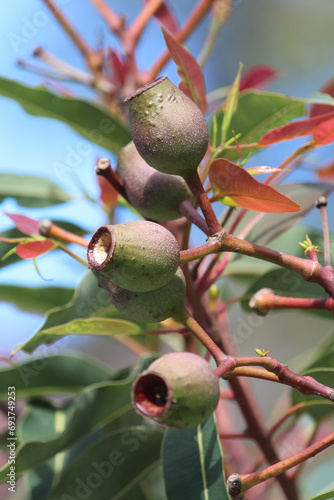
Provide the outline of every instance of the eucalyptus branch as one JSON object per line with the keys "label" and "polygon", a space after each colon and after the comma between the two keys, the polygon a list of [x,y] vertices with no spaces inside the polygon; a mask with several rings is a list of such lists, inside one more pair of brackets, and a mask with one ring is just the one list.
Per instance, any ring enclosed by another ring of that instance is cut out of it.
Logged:
{"label": "eucalyptus branch", "polygon": [[146,26],[152,17],[161,6],[164,0],[152,0],[145,4],[140,12],[137,17],[127,29],[124,34],[123,41],[123,45],[127,53],[132,53],[137,45],[140,38]]}
{"label": "eucalyptus branch", "polygon": [[104,19],[108,25],[110,30],[115,34],[119,36],[124,32],[125,22],[125,18],[116,14],[107,3],[103,0],[90,0],[91,2],[99,12]]}
{"label": "eucalyptus branch", "polygon": [[324,438],[313,444],[302,451],[288,458],[278,462],[262,470],[247,474],[242,475],[234,474],[227,479],[228,492],[236,498],[242,498],[244,492],[253,487],[265,481],[281,474],[313,457],[330,446],[334,444],[334,432]]}
{"label": "eucalyptus branch", "polygon": [[315,206],[319,209],[322,223],[324,243],[324,257],[325,267],[331,265],[330,251],[329,232],[328,224],[327,209],[326,210],[327,204],[327,199],[323,196],[321,196],[317,201]]}
{"label": "eucalyptus branch", "polygon": [[[317,382],[313,377],[299,375],[291,371],[287,366],[268,356],[261,357],[227,357],[216,369],[217,376],[229,379],[232,375],[243,375],[242,371],[237,371],[238,368],[245,367],[261,367],[273,374],[277,377],[279,382],[294,388],[303,394],[308,395],[317,395],[334,402],[334,389]],[[234,368],[230,369],[232,364],[234,364]]]}
{"label": "eucalyptus branch", "polygon": [[250,300],[249,305],[254,311],[263,316],[268,314],[271,310],[280,309],[287,309],[326,310],[333,314],[334,312],[334,299],[330,297],[328,298],[307,298],[279,296],[274,293],[274,291],[268,288],[263,288],[256,292]]}
{"label": "eucalyptus branch", "polygon": [[50,237],[62,240],[70,243],[74,243],[86,248],[88,247],[88,243],[85,239],[58,226],[48,219],[44,219],[39,222],[38,227],[39,233],[43,236]]}
{"label": "eucalyptus branch", "polygon": [[123,198],[129,202],[124,186],[122,181],[116,172],[112,169],[110,164],[110,160],[105,158],[101,158],[98,162],[95,171],[96,174],[101,176],[105,178],[109,183]]}

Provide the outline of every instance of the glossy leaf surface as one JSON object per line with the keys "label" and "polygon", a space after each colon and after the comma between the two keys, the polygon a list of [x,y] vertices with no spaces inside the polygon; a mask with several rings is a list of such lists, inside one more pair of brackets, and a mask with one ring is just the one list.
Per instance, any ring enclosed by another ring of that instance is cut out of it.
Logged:
{"label": "glossy leaf surface", "polygon": [[222,452],[216,426],[215,419],[212,415],[207,421],[196,427],[184,430],[169,428],[165,434],[162,449],[162,460],[166,491],[168,500],[228,500],[229,496],[226,490],[222,466]]}
{"label": "glossy leaf surface", "polygon": [[97,144],[116,153],[120,151],[121,147],[131,141],[131,136],[129,131],[123,123],[115,116],[87,101],[81,99],[71,98],[65,98],[52,93],[44,88],[31,88],[15,81],[4,78],[0,78],[0,95],[13,99],[23,107],[25,111],[35,116],[41,116],[58,120],[65,123],[78,133],[88,140]]}
{"label": "glossy leaf surface", "polygon": [[38,241],[20,242],[16,249],[16,253],[23,259],[33,259],[38,257],[57,247],[56,246],[53,241],[49,239],[43,239],[45,240]]}
{"label": "glossy leaf surface", "polygon": [[274,212],[278,213],[293,212],[300,210],[300,206],[270,186],[259,182],[243,168],[225,159],[219,159],[213,161],[210,167],[209,175],[211,184],[216,197],[219,197],[219,201],[229,205],[227,197],[236,205],[249,209],[264,212]]}

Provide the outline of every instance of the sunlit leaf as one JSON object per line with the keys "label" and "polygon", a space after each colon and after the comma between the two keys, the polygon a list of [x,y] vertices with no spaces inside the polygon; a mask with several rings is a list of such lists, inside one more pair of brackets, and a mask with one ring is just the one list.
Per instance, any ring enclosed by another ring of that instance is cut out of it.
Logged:
{"label": "sunlit leaf", "polygon": [[[81,333],[78,330],[82,329],[82,334],[87,334],[90,327],[94,335],[93,326],[96,318],[98,320],[109,318],[113,320],[124,320],[124,322],[118,323],[118,328],[124,327],[118,333],[124,333],[124,328],[133,333],[138,333],[137,322],[128,322],[126,316],[122,315],[110,302],[103,289],[99,287],[96,279],[90,271],[83,278],[76,290],[71,300],[66,304],[62,306],[52,308],[46,314],[45,319],[43,324],[33,337],[23,344],[16,346],[13,350],[13,355],[20,350],[31,353],[42,344],[51,345],[63,336],[58,332],[67,330],[71,334]],[[80,323],[75,321],[84,318],[88,318],[86,322]],[[60,327],[57,333],[53,333],[57,330],[51,330],[55,327]],[[140,329],[142,330],[145,325],[138,323]],[[104,331],[106,327],[106,323],[102,323]],[[111,329],[113,334],[116,332]],[[109,327],[113,326],[109,323]]]}
{"label": "sunlit leaf", "polygon": [[23,233],[29,235],[39,235],[38,224],[39,226],[39,221],[36,220],[20,214],[15,214],[5,213],[14,223],[17,229]]}
{"label": "sunlit leaf", "polygon": [[33,259],[42,255],[57,247],[53,241],[49,239],[45,239],[40,241],[33,241],[23,242],[19,243],[16,249],[16,253],[23,259]]}
{"label": "sunlit leaf", "polygon": [[[233,132],[242,136],[237,140],[241,144],[256,143],[265,133],[274,128],[285,124],[305,114],[305,101],[301,99],[289,97],[281,94],[262,91],[254,90],[246,90],[240,93],[238,103],[238,107],[232,118],[230,126],[226,136],[226,140],[233,138]],[[220,155],[232,161],[238,159],[238,154],[236,150],[226,150]],[[221,110],[217,115],[217,122],[218,130],[221,130],[224,114]],[[255,146],[250,148],[245,149],[245,154],[259,150]],[[222,138],[218,133],[217,141],[217,145],[222,144]]]}
{"label": "sunlit leaf", "polygon": [[289,212],[294,212],[300,210],[300,206],[270,186],[260,183],[245,170],[241,167],[227,160],[219,158],[213,161],[210,167],[209,175],[211,184],[216,198],[225,203],[227,197],[238,206],[252,210],[263,212],[274,212],[278,213]]}
{"label": "sunlit leaf", "polygon": [[296,121],[280,127],[275,128],[266,133],[257,143],[262,147],[271,145],[281,141],[289,140],[298,137],[309,135],[319,130],[324,130],[324,126],[326,131],[330,126],[330,130],[334,130],[333,120],[334,122],[334,112],[332,111],[324,115],[317,116],[303,120]]}
{"label": "sunlit leaf", "polygon": [[46,178],[35,176],[6,173],[0,173],[0,202],[7,198],[14,198],[19,205],[27,207],[37,208],[50,206],[67,202],[73,199],[71,195],[56,183]]}
{"label": "sunlit leaf", "polygon": [[268,65],[259,64],[251,67],[244,73],[241,79],[239,87],[240,91],[251,88],[256,89],[262,88],[269,83],[280,76],[280,71],[277,69]]}
{"label": "sunlit leaf", "polygon": [[98,318],[88,318],[80,320],[73,320],[68,323],[58,326],[46,329],[39,332],[40,335],[61,335],[110,335],[125,334],[134,335],[143,333],[141,328],[139,326],[132,322],[120,319],[114,319],[102,318],[96,317]]}
{"label": "sunlit leaf", "polygon": [[287,171],[285,168],[284,170],[282,169],[273,167],[265,166],[254,166],[246,169],[247,172],[251,175],[265,174],[278,172],[283,171]]}
{"label": "sunlit leaf", "polygon": [[0,78],[0,95],[13,99],[19,103],[27,112],[35,116],[41,116],[58,120],[64,122],[77,132],[88,140],[114,152],[118,153],[122,147],[132,140],[129,130],[118,117],[83,99],[69,98],[62,97],[51,92],[43,88],[31,88],[15,81],[4,78]]}
{"label": "sunlit leaf", "polygon": [[222,126],[222,139],[225,143],[227,132],[231,122],[232,117],[236,111],[238,105],[239,89],[241,74],[243,67],[240,63],[238,72],[236,77],[233,83],[223,104],[222,110],[224,114],[224,118]]}
{"label": "sunlit leaf", "polygon": [[325,122],[320,125],[314,130],[313,135],[313,139],[316,144],[317,147],[326,145],[332,143],[334,140],[334,116],[332,119]]}
{"label": "sunlit leaf", "polygon": [[205,83],[202,71],[197,61],[168,31],[162,28],[163,33],[167,47],[173,59],[177,66],[177,72],[181,79],[179,87],[187,96],[193,100],[203,113],[205,113],[207,106]]}
{"label": "sunlit leaf", "polygon": [[183,430],[169,428],[165,434],[162,449],[162,460],[166,491],[168,500],[226,500],[230,498],[226,490],[222,461],[222,451],[214,417],[212,415],[207,421],[196,427]]}

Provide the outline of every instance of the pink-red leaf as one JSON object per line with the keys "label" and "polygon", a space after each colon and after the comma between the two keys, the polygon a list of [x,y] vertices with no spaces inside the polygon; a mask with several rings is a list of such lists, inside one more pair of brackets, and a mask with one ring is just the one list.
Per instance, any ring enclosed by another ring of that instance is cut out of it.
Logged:
{"label": "pink-red leaf", "polygon": [[289,171],[286,169],[282,169],[273,167],[265,166],[253,166],[255,167],[250,167],[246,169],[247,172],[252,175],[264,174],[280,172],[281,171]]}
{"label": "pink-red leaf", "polygon": [[25,242],[26,243],[20,242],[16,248],[16,253],[23,259],[28,259],[35,258],[51,250],[56,247],[53,241],[49,239],[44,239],[46,240],[38,241],[40,240]]}
{"label": "pink-red leaf", "polygon": [[260,89],[266,86],[270,82],[275,79],[279,77],[280,73],[278,69],[267,65],[255,65],[247,70],[242,77],[240,83],[239,90],[241,91],[249,88]]}
{"label": "pink-red leaf", "polygon": [[296,121],[280,127],[275,128],[269,131],[265,134],[262,137],[258,142],[259,147],[269,146],[278,142],[308,135],[312,134],[317,128],[327,122],[332,120],[334,117],[334,110],[330,111],[332,112],[310,118]]}
{"label": "pink-red leaf", "polygon": [[17,229],[23,233],[29,235],[38,235],[39,233],[38,227],[39,223],[39,221],[35,220],[23,215],[17,214],[13,214],[5,213],[14,223]]}
{"label": "pink-red leaf", "polygon": [[166,44],[172,58],[177,66],[177,72],[181,79],[179,87],[187,96],[193,100],[204,114],[208,106],[207,105],[206,91],[204,77],[201,68],[196,60],[168,31],[163,28],[162,29]]}
{"label": "pink-red leaf", "polygon": [[110,208],[114,207],[117,203],[118,197],[118,193],[114,187],[102,176],[98,174],[97,178],[100,189],[100,199],[106,207],[110,209]]}
{"label": "pink-red leaf", "polygon": [[[178,24],[176,19],[169,8],[166,4],[165,1],[157,10],[154,15],[161,25],[165,27],[170,33],[175,34],[178,30]],[[152,0],[144,0],[144,3],[148,3]]]}
{"label": "pink-red leaf", "polygon": [[[324,114],[329,113],[333,111],[333,106],[321,104],[313,104],[310,108],[310,110],[309,114],[310,118]],[[328,94],[333,97],[334,97],[334,78],[333,78],[323,86],[320,90],[320,92]]]}
{"label": "pink-red leaf", "polygon": [[109,48],[107,56],[107,61],[112,73],[114,82],[117,87],[122,87],[125,83],[128,70],[124,61],[113,49]]}
{"label": "pink-red leaf", "polygon": [[237,205],[247,209],[263,212],[273,212],[277,213],[294,212],[300,210],[300,206],[270,186],[261,183],[254,178],[245,170],[241,167],[225,159],[219,158],[212,162],[209,174],[211,185],[216,194],[214,198],[221,198],[228,197]]}
{"label": "pink-red leaf", "polygon": [[333,118],[329,120],[328,120],[317,127],[313,134],[313,138],[317,146],[323,146],[332,143],[334,140],[334,115],[333,113]]}

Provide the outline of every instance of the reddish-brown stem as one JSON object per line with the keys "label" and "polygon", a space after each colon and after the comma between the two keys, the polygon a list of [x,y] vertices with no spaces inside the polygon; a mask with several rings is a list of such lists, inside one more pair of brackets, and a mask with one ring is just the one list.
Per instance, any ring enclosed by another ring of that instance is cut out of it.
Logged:
{"label": "reddish-brown stem", "polygon": [[88,60],[90,53],[90,49],[85,40],[81,37],[56,4],[54,4],[53,0],[43,0],[46,5],[51,11],[59,23],[64,29],[78,48],[83,55]]}
{"label": "reddish-brown stem", "polygon": [[45,220],[40,221],[38,226],[39,232],[41,235],[58,239],[71,243],[74,243],[86,248],[88,247],[88,242],[82,237],[63,229],[60,227],[54,224],[48,219],[43,219]]}
{"label": "reddish-brown stem", "polygon": [[239,494],[241,494],[250,488],[262,482],[281,474],[313,457],[330,446],[334,444],[334,432],[324,438],[313,444],[302,451],[288,458],[274,464],[260,471],[248,474],[240,475],[241,486]]}
{"label": "reddish-brown stem", "polygon": [[334,298],[310,298],[288,297],[275,295],[273,291],[269,289],[261,289],[252,297],[249,303],[250,307],[262,315],[266,315],[269,311],[277,309],[306,309],[308,310],[313,309],[326,310],[331,313],[334,313]]}
{"label": "reddish-brown stem", "polygon": [[137,45],[140,38],[147,24],[152,17],[163,3],[163,0],[152,0],[146,3],[136,18],[132,23],[127,29],[124,34],[123,40],[124,42],[124,47],[127,53],[132,53]]}
{"label": "reddish-brown stem", "polygon": [[181,214],[189,221],[193,223],[202,231],[208,236],[209,234],[209,229],[207,224],[205,220],[197,211],[194,207],[190,200],[186,199],[181,202],[178,207]]}
{"label": "reddish-brown stem", "polygon": [[95,170],[96,174],[104,177],[111,185],[125,200],[129,201],[122,181],[116,172],[112,169],[110,164],[110,160],[105,158],[101,158],[98,162]]}
{"label": "reddish-brown stem", "polygon": [[96,8],[104,19],[108,25],[110,30],[117,35],[119,35],[123,33],[125,23],[125,19],[115,13],[107,3],[103,0],[90,0]]}
{"label": "reddish-brown stem", "polygon": [[272,436],[287,419],[292,415],[300,410],[306,406],[307,406],[307,402],[301,402],[289,408],[286,412],[275,424],[270,427],[267,432],[269,436]]}
{"label": "reddish-brown stem", "polygon": [[218,366],[226,357],[225,353],[221,350],[208,334],[199,324],[185,309],[179,313],[174,318],[188,328],[210,353]]}
{"label": "reddish-brown stem", "polygon": [[201,209],[208,226],[210,236],[223,231],[223,229],[219,223],[217,218],[214,212],[211,204],[206,194],[198,173],[197,170],[191,175],[186,178],[187,183],[195,198],[198,204]]}
{"label": "reddish-brown stem", "polygon": [[[280,383],[293,387],[303,394],[310,395],[317,395],[334,402],[334,389],[318,382],[310,376],[301,376],[289,370],[287,366],[267,356],[261,357],[239,357],[229,358],[223,361],[216,369],[217,376],[221,377],[228,378],[234,373],[239,375],[243,374],[235,371],[241,367],[252,367],[256,366],[264,368],[269,372],[273,373],[279,379]],[[234,362],[234,368],[230,373],[232,361]]]}
{"label": "reddish-brown stem", "polygon": [[183,250],[180,253],[180,265],[200,258],[207,255],[218,252],[220,246],[219,242],[216,238],[212,237],[208,241],[205,245],[191,249]]}
{"label": "reddish-brown stem", "polygon": [[[180,28],[176,34],[174,35],[178,42],[184,41],[191,33],[203,18],[206,13],[212,4],[214,0],[199,0],[199,1],[190,14],[184,25]],[[159,57],[147,72],[143,76],[143,81],[149,81],[155,79],[170,58],[170,53],[166,49]]]}

